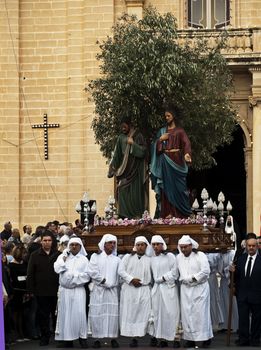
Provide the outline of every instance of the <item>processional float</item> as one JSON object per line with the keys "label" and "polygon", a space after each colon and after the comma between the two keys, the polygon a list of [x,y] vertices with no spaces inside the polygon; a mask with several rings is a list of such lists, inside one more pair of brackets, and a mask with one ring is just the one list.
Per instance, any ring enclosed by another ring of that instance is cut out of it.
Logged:
{"label": "processional float", "polygon": [[224,206],[225,198],[224,194],[220,192],[217,199],[218,204],[210,198],[206,189],[203,189],[201,193],[202,205],[201,209],[197,198],[192,205],[192,216],[185,218],[153,219],[146,210],[140,219],[124,219],[118,218],[115,200],[111,195],[109,198],[102,218],[97,215],[96,200],[89,199],[89,195],[85,192],[82,199],[75,207],[76,211],[80,214],[81,222],[84,226],[84,230],[82,235],[82,239],[89,252],[95,252],[102,235],[109,233],[117,236],[117,240],[118,252],[122,254],[132,251],[134,243],[135,237],[142,235],[146,237],[149,241],[153,235],[161,235],[168,245],[168,250],[173,251],[177,249],[178,240],[185,234],[188,234],[199,243],[199,250],[206,252],[223,252],[233,248],[235,239],[233,231],[225,232],[225,219],[230,213],[232,209],[232,204],[228,201],[226,207],[226,211]]}

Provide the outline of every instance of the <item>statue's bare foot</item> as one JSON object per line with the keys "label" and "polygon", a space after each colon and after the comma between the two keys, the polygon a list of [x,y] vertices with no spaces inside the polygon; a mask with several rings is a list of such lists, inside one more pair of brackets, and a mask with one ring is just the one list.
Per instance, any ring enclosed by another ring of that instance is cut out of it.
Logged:
{"label": "statue's bare foot", "polygon": [[172,215],[170,214],[164,218],[169,219],[173,218],[172,217]]}

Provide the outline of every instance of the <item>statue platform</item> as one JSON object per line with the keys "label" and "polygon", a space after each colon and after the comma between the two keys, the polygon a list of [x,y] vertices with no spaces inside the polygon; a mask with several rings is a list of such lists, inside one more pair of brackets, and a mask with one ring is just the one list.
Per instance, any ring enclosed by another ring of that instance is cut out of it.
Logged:
{"label": "statue platform", "polygon": [[216,252],[225,251],[233,248],[233,244],[230,238],[230,235],[225,233],[223,230],[209,226],[204,230],[202,224],[185,224],[175,225],[153,224],[139,224],[141,225],[116,226],[106,225],[96,226],[93,232],[86,234],[82,234],[82,239],[88,252],[98,252],[98,244],[102,236],[109,233],[117,236],[118,242],[118,253],[123,254],[131,252],[134,245],[135,237],[142,235],[146,237],[150,243],[152,235],[161,235],[168,245],[168,251],[176,251],[178,242],[182,235],[186,234],[190,235],[193,239],[199,243],[199,250],[206,252]]}

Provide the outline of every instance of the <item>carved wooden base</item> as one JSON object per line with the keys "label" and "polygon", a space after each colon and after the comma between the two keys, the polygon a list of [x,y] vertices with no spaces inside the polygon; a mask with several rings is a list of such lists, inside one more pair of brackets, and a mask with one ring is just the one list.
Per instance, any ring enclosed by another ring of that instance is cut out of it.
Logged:
{"label": "carved wooden base", "polygon": [[94,232],[87,234],[83,234],[82,237],[84,244],[88,252],[98,252],[98,244],[101,238],[104,234],[109,233],[117,236],[118,242],[118,252],[122,254],[131,252],[134,245],[135,237],[142,235],[146,237],[150,243],[150,241],[152,236],[157,234],[162,236],[166,242],[169,251],[176,251],[178,242],[182,235],[186,234],[190,235],[193,239],[199,243],[199,250],[206,252],[218,252],[227,250],[233,248],[233,245],[230,239],[230,235],[217,228],[209,227],[204,232],[202,225],[194,224],[192,225],[159,225],[117,226],[96,226]]}

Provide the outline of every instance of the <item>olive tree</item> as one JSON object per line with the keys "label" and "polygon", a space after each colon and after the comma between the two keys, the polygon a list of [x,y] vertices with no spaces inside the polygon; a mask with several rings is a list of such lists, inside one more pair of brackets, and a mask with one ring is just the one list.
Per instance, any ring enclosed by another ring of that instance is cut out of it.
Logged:
{"label": "olive tree", "polygon": [[182,111],[182,125],[190,138],[192,144],[193,158],[193,166],[196,170],[213,166],[213,159],[212,155],[218,147],[232,141],[232,133],[235,123],[235,112],[230,99],[230,94],[233,87],[232,80],[232,75],[224,57],[221,53],[221,49],[224,44],[224,39],[219,40],[215,47],[209,48],[204,38],[196,40],[192,44],[188,39],[179,44],[176,20],[172,13],[159,14],[153,7],[145,9],[143,19],[139,20],[134,16],[123,15],[112,29],[112,35],[99,44],[100,51],[96,58],[100,61],[101,76],[90,82],[89,87],[93,99],[95,103],[95,115],[92,125],[96,140],[104,156],[109,160],[119,131],[120,121],[124,115],[131,117],[133,124],[141,130],[149,141],[153,136],[156,130],[164,124],[163,107],[164,103],[172,102]]}

